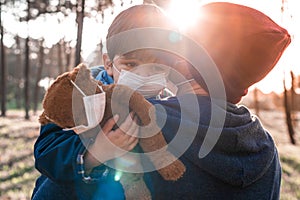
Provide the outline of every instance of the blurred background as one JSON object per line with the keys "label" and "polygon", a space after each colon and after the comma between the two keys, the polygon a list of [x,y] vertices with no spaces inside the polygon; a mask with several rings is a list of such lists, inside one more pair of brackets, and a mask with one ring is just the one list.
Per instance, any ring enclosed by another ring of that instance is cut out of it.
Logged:
{"label": "blurred background", "polygon": [[[0,18],[1,33],[0,38],[0,92],[1,106],[0,129],[0,199],[29,199],[38,173],[34,168],[33,151],[33,145],[39,133],[39,125],[37,119],[41,111],[41,102],[47,88],[57,76],[84,61],[89,66],[101,65],[107,29],[114,17],[121,11],[133,5],[147,3],[154,3],[166,10],[167,13],[181,29],[192,26],[195,15],[195,6],[214,1],[210,0],[80,0],[0,0],[1,13]],[[265,13],[277,23],[288,30],[292,38],[292,42],[272,72],[265,78],[250,89],[249,94],[240,102],[251,109],[253,113],[259,116],[266,129],[270,131],[279,149],[283,170],[281,199],[300,199],[300,138],[299,134],[300,104],[300,28],[300,14],[297,0],[230,0],[226,1],[253,7]]]}

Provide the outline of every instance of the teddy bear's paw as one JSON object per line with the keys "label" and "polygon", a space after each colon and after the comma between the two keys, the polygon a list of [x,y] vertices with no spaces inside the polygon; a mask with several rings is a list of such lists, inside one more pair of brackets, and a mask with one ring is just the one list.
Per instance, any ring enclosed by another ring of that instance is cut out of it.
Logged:
{"label": "teddy bear's paw", "polygon": [[183,163],[164,147],[164,148],[159,149],[161,150],[154,153],[149,154],[149,157],[152,162],[161,176],[166,180],[175,181],[182,177],[186,169]]}
{"label": "teddy bear's paw", "polygon": [[158,171],[162,177],[166,180],[175,181],[182,177],[186,169],[183,163],[179,160],[175,160],[174,162],[167,166],[158,170]]}

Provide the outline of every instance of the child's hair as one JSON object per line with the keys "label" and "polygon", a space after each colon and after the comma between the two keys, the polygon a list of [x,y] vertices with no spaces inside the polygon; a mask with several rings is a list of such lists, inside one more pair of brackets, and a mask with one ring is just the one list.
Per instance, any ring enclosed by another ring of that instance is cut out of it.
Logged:
{"label": "child's hair", "polygon": [[[156,28],[169,29],[173,30],[175,26],[173,25],[163,11],[158,7],[154,5],[150,4],[144,4],[140,5],[133,6],[119,13],[112,23],[108,30],[108,33],[106,38],[107,40],[117,34],[130,30],[141,28]],[[130,56],[131,53],[138,53],[140,56],[142,53],[144,59],[151,60],[155,58],[155,57],[148,49],[143,50],[137,50],[133,52],[128,52],[125,56]],[[116,54],[118,56],[118,46],[113,45],[107,42],[107,51],[110,59],[112,60]],[[125,43],[130,41],[122,41]]]}

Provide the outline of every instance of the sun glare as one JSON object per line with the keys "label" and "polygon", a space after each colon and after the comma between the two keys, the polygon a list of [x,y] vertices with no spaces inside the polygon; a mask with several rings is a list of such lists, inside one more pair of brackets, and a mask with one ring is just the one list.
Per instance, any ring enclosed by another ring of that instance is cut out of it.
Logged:
{"label": "sun glare", "polygon": [[178,27],[180,30],[184,30],[185,29],[189,26],[193,25],[198,16],[198,11],[199,5],[200,7],[199,1],[195,0],[184,1],[180,0],[172,0],[167,10],[166,9],[167,14],[171,19]]}

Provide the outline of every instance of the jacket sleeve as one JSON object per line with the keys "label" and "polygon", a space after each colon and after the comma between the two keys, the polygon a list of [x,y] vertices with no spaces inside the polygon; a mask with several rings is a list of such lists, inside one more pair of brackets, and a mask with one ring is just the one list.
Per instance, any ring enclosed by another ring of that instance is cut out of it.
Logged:
{"label": "jacket sleeve", "polygon": [[41,127],[40,131],[40,135],[37,140],[34,146],[34,150],[35,164],[36,169],[49,178],[54,181],[58,183],[68,182],[72,182],[76,179],[82,178],[78,172],[77,161],[77,156],[85,151],[85,147],[81,139],[75,132],[71,131],[65,131],[61,129],[61,128],[54,124],[48,124]]}

